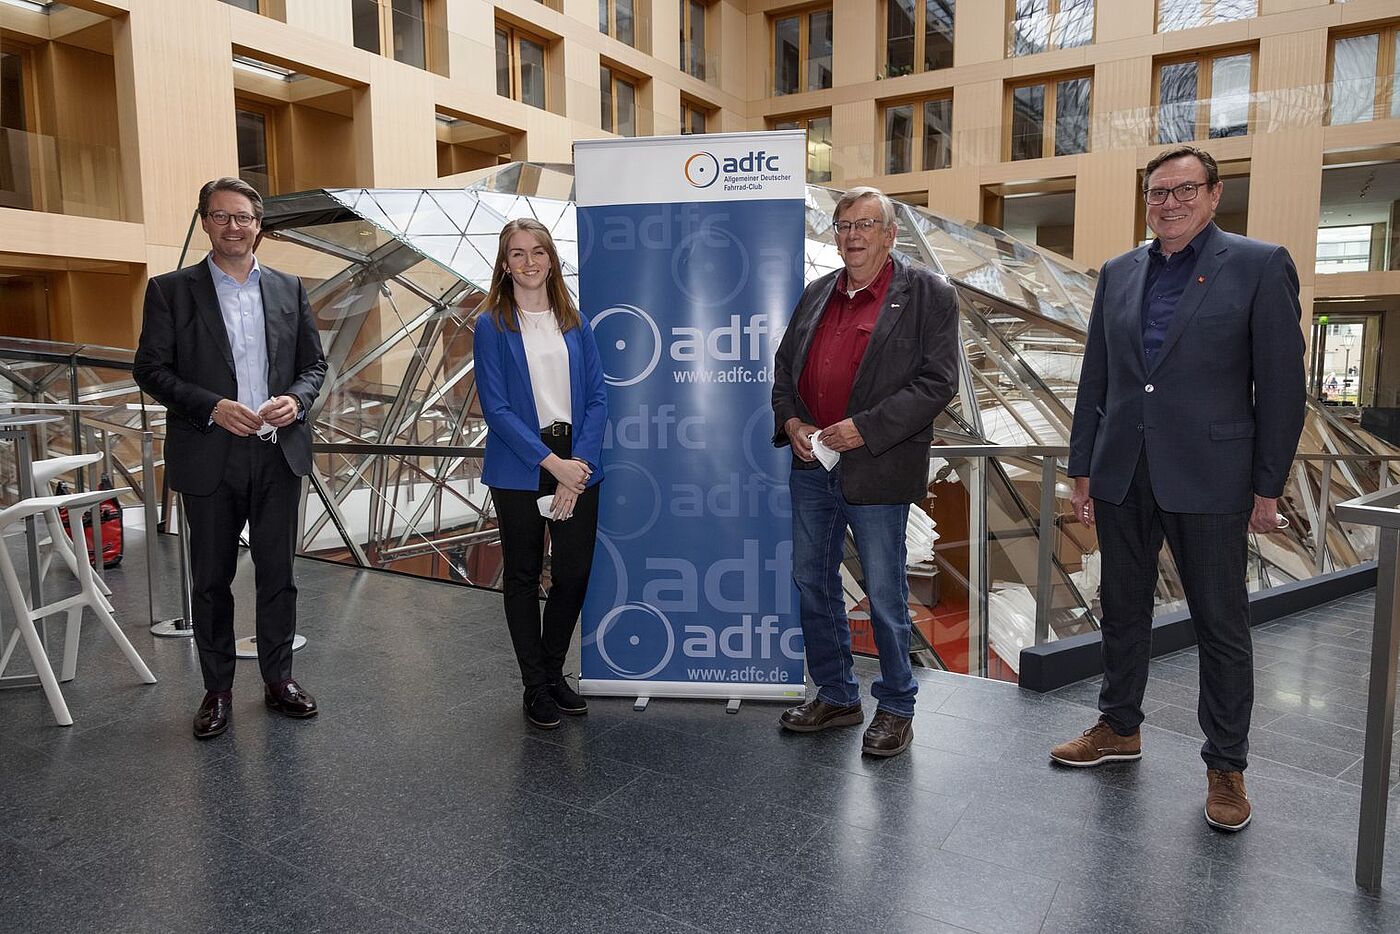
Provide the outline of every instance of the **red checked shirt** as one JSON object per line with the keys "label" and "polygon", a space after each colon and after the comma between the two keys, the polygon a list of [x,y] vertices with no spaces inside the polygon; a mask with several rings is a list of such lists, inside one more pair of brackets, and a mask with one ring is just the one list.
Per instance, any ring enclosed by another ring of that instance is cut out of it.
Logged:
{"label": "red checked shirt", "polygon": [[818,428],[825,428],[845,418],[854,381],[893,276],[893,260],[888,261],[873,281],[850,297],[847,291],[845,270],[841,272],[815,332],[798,385],[799,395],[811,413]]}

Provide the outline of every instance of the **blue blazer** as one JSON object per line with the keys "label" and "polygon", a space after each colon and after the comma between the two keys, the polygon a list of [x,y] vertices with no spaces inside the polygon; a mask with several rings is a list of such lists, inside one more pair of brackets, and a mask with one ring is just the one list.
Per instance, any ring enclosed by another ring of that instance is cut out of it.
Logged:
{"label": "blue blazer", "polygon": [[[551,453],[540,437],[541,429],[521,333],[498,330],[490,311],[484,311],[476,320],[474,335],[474,362],[476,385],[488,431],[482,479],[490,487],[519,490],[538,490],[541,462]],[[601,363],[591,326],[587,320],[563,335],[569,358],[572,437],[572,456],[588,463],[592,469],[589,486],[599,483],[603,476],[600,460],[607,413],[606,393]]]}
{"label": "blue blazer", "polygon": [[1300,325],[1299,278],[1285,248],[1228,233],[1212,226],[1195,265],[1193,276],[1178,304],[1154,367],[1144,362],[1141,318],[1149,250],[1143,246],[1107,262],[1101,270],[1087,337],[1072,427],[1068,476],[1089,476],[1091,497],[1116,504],[1123,503],[1145,445],[1154,496],[1163,509],[1174,512],[1223,514],[1251,510],[1254,496],[1277,497],[1283,493],[1305,418],[1304,344]]}

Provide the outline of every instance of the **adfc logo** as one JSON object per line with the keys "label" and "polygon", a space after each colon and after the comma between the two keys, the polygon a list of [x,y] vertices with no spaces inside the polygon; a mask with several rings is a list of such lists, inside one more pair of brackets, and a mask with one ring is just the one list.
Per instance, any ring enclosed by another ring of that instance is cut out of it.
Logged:
{"label": "adfc logo", "polygon": [[633,305],[619,304],[605,310],[593,318],[592,325],[600,350],[605,380],[609,385],[620,387],[635,385],[650,376],[659,363],[663,342],[660,330],[652,317],[645,311]]}
{"label": "adfc logo", "polygon": [[719,162],[713,154],[703,151],[690,155],[685,164],[684,173],[687,180],[694,188],[705,188],[711,186],[719,177]]}

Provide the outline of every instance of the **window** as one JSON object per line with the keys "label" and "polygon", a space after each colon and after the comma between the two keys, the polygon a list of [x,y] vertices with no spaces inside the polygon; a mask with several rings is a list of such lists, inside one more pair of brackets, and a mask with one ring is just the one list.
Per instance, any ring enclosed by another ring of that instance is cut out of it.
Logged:
{"label": "window", "polygon": [[1246,135],[1249,129],[1254,54],[1251,50],[1202,54],[1187,59],[1159,63],[1157,69],[1157,143],[1164,144]]}
{"label": "window", "polygon": [[636,108],[637,86],[634,79],[604,64],[600,69],[600,79],[601,129],[623,136],[632,137],[637,135],[637,113]]}
{"label": "window", "polygon": [[680,28],[680,47],[682,68],[687,74],[705,81],[710,77],[711,71],[707,64],[706,33],[706,19],[709,7],[707,0],[679,0]]}
{"label": "window", "polygon": [[1400,27],[1392,26],[1366,33],[1335,38],[1332,42],[1329,122],[1334,125],[1355,123],[1387,118],[1400,118],[1400,77],[1395,66],[1400,59]]}
{"label": "window", "polygon": [[702,134],[707,132],[707,121],[709,108],[682,97],[681,102],[681,134]]}
{"label": "window", "polygon": [[429,0],[351,0],[352,30],[354,46],[376,54],[385,54],[384,49],[391,50],[391,58],[424,69],[428,67],[426,14]]}
{"label": "window", "polygon": [[503,23],[499,23],[495,29],[496,81],[498,94],[541,109],[547,108],[545,61],[546,44],[544,40]]}
{"label": "window", "polygon": [[1010,122],[1009,158],[1014,161],[1087,152],[1090,144],[1089,121],[1092,92],[1092,79],[1087,76],[1070,76],[1014,86],[1009,96]]}
{"label": "window", "polygon": [[885,174],[895,174],[948,168],[951,164],[951,129],[952,99],[945,97],[937,99],[890,104],[884,108]]}
{"label": "window", "polygon": [[241,9],[256,13],[262,12],[260,8],[261,0],[222,0],[226,4],[237,7]]}
{"label": "window", "polygon": [[30,127],[27,86],[27,56],[20,48],[12,46],[0,46],[0,207],[28,209],[33,207],[27,155],[30,148],[22,136]]}
{"label": "window", "polygon": [[630,46],[636,47],[636,10],[637,0],[598,0],[599,29],[602,34],[610,36]]}
{"label": "window", "polygon": [[1007,41],[1007,55],[1012,57],[1040,53],[1048,50],[1078,47],[1092,43],[1094,36],[1095,0],[1009,0],[1009,25]]}
{"label": "window", "polygon": [[832,87],[832,57],[833,19],[831,7],[775,17],[772,22],[773,42],[773,78],[775,95],[792,94]]}
{"label": "window", "polygon": [[790,129],[804,129],[807,134],[806,173],[808,182],[815,183],[830,181],[832,177],[831,152],[831,117],[829,113],[824,114],[779,119],[772,122],[770,127],[775,130]]}
{"label": "window", "polygon": [[884,76],[888,78],[953,66],[954,0],[885,0],[885,55]]}
{"label": "window", "polygon": [[1167,32],[1252,18],[1258,14],[1258,0],[1157,0],[1157,32]]}
{"label": "window", "polygon": [[0,130],[14,130],[22,132],[28,130],[25,53],[17,47],[0,47]]}
{"label": "window", "polygon": [[239,178],[249,184],[265,197],[275,194],[271,164],[272,156],[272,115],[268,110],[255,104],[239,101],[236,106],[235,115]]}

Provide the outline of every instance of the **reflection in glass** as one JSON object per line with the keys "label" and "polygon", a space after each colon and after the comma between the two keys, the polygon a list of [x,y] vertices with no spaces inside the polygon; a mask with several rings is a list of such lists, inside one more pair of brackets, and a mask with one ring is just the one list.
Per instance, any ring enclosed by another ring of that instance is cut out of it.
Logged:
{"label": "reflection in glass", "polygon": [[377,54],[380,52],[380,12],[377,0],[351,0],[351,10],[353,43],[357,48]]}
{"label": "reflection in glass", "polygon": [[800,89],[800,69],[801,65],[800,48],[801,18],[796,16],[778,18],[774,23],[774,91],[775,95],[798,93]]}
{"label": "reflection in glass", "polygon": [[951,164],[952,103],[951,99],[924,102],[924,141],[923,170],[929,170],[948,168]]}
{"label": "reflection in glass", "polygon": [[421,68],[426,68],[426,44],[423,0],[393,0],[392,13],[392,31],[395,60]]}
{"label": "reflection in glass", "polygon": [[1252,59],[1250,53],[1215,58],[1212,63],[1210,117],[1209,135],[1211,139],[1246,135],[1248,131]]}
{"label": "reflection in glass", "polygon": [[954,0],[925,0],[924,14],[925,20],[923,69],[927,71],[942,68],[952,67],[953,63],[954,14],[955,4]]}
{"label": "reflection in glass", "polygon": [[914,0],[887,0],[887,63],[886,76],[891,78],[911,74],[914,69],[915,39],[914,34]]}
{"label": "reflection in glass", "polygon": [[1055,155],[1062,155],[1083,153],[1089,150],[1089,123],[1091,80],[1087,77],[1057,81],[1055,101]]}
{"label": "reflection in glass", "polygon": [[807,121],[808,147],[807,151],[808,181],[817,182],[831,181],[832,169],[831,117],[827,115],[812,118]]}
{"label": "reflection in glass", "polygon": [[807,66],[807,91],[832,88],[832,61],[833,15],[831,10],[820,10],[810,13],[808,18],[809,34],[809,48]]}
{"label": "reflection in glass", "polygon": [[613,92],[613,82],[611,69],[603,65],[600,69],[600,128],[611,133],[614,129]]}
{"label": "reflection in glass", "polygon": [[528,38],[520,37],[518,41],[520,62],[521,102],[543,109],[546,107],[545,50],[542,45]]}
{"label": "reflection in glass", "polygon": [[239,177],[265,197],[272,193],[268,155],[268,135],[267,116],[263,112],[238,109],[236,113],[236,133],[239,170]]}
{"label": "reflection in glass", "polygon": [[636,90],[635,85],[619,77],[616,81],[617,133],[623,136],[632,137],[637,135],[635,94]]}
{"label": "reflection in glass", "polygon": [[615,38],[630,46],[636,46],[633,0],[614,0],[615,7],[616,27],[617,32]]}
{"label": "reflection in glass", "polygon": [[887,156],[885,174],[897,174],[912,171],[913,137],[913,104],[903,104],[886,108],[885,139]]}
{"label": "reflection in glass", "polygon": [[498,28],[495,32],[496,85],[498,95],[509,98],[511,93],[510,37],[506,31]]}
{"label": "reflection in glass", "polygon": [[1158,0],[1158,32],[1166,32],[1251,18],[1257,16],[1258,0]]}
{"label": "reflection in glass", "polygon": [[1012,114],[1011,159],[1018,160],[1040,158],[1044,151],[1043,135],[1044,131],[1045,85],[1031,85],[1013,90]]}
{"label": "reflection in glass", "polygon": [[1379,34],[1370,34],[1337,39],[1333,45],[1333,81],[1331,91],[1330,123],[1337,125],[1368,121],[1373,119],[1379,42]]}
{"label": "reflection in glass", "polygon": [[1194,61],[1163,65],[1159,71],[1159,93],[1157,143],[1162,144],[1194,141],[1197,103],[1197,65]]}

